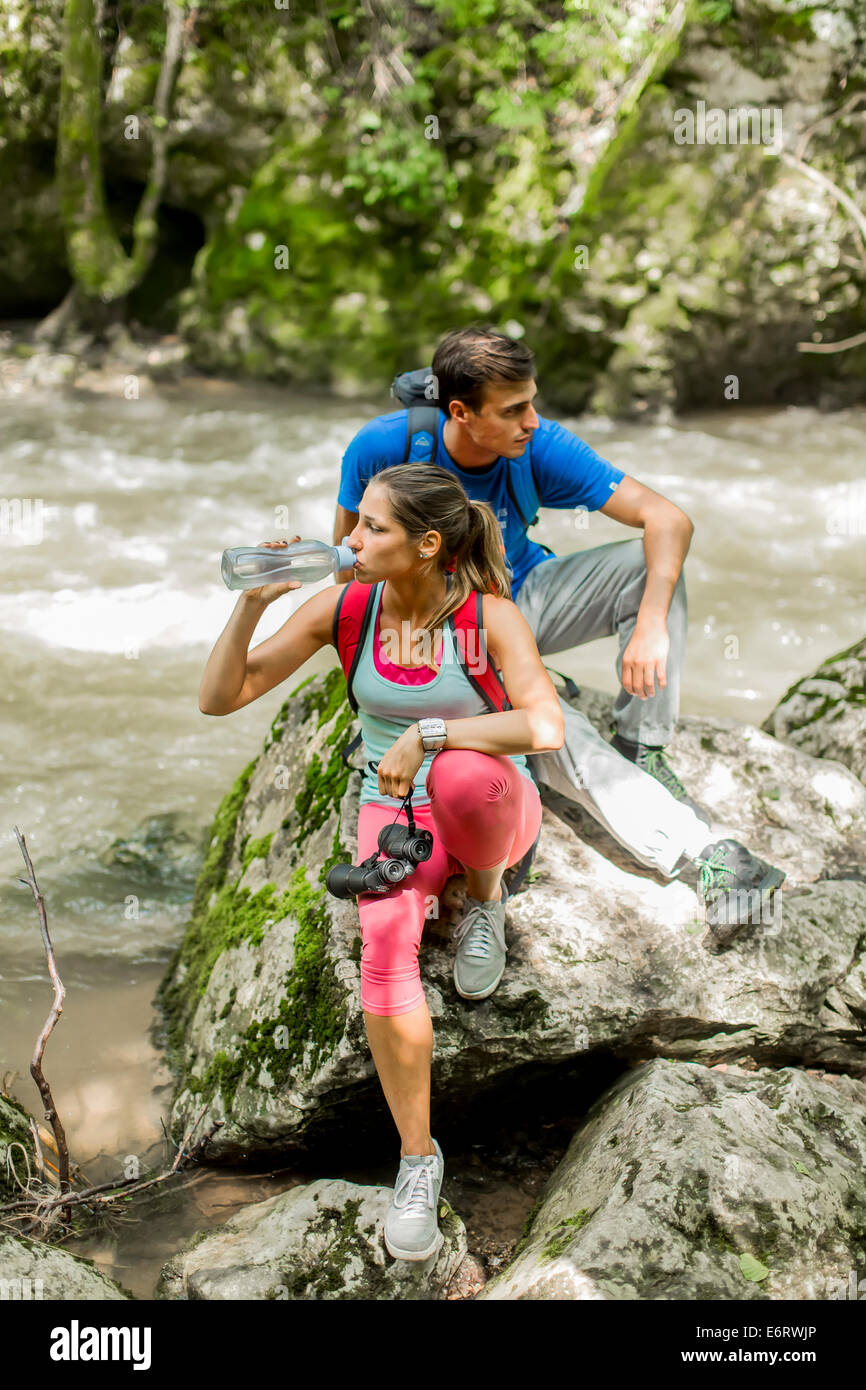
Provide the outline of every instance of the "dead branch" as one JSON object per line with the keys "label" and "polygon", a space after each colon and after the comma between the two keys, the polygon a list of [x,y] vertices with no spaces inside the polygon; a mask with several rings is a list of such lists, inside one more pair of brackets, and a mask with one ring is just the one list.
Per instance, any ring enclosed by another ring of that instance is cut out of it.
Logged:
{"label": "dead branch", "polygon": [[804,160],[807,146],[813,134],[823,126],[847,115],[862,101],[866,100],[866,92],[857,92],[841,108],[820,118],[802,131],[794,152],[796,159]]}
{"label": "dead branch", "polygon": [[14,831],[27,866],[28,878],[18,881],[30,886],[35,898],[43,942],[47,957],[49,972],[54,985],[54,1003],[39,1037],[30,1066],[31,1074],[41,1094],[45,1110],[45,1117],[53,1129],[58,1154],[60,1191],[65,1194],[69,1187],[69,1155],[64,1129],[56,1110],[50,1088],[42,1070],[42,1059],[47,1039],[62,1011],[65,991],[57,970],[53,947],[48,930],[44,899],[38,888],[32,863],[24,838],[16,825]]}
{"label": "dead branch", "polygon": [[141,1181],[135,1178],[108,1181],[72,1194],[62,1196],[45,1196],[32,1191],[25,1196],[0,1206],[0,1225],[10,1229],[8,1218],[14,1221],[28,1220],[30,1224],[26,1229],[50,1222],[62,1207],[66,1221],[65,1209],[75,1206],[97,1207],[106,1206],[119,1198],[124,1199],[162,1184],[185,1169],[188,1163],[195,1161],[216,1131],[224,1122],[220,1120],[214,1121],[209,1130],[188,1150],[187,1145],[208,1109],[204,1106],[183,1138],[170,1168],[154,1177]]}
{"label": "dead branch", "polygon": [[[866,235],[866,216],[850,196],[841,189],[827,176],[806,163],[798,154],[782,151],[780,157],[784,163],[800,172],[818,186],[831,194],[850,216],[854,224],[853,232],[864,269],[866,267],[866,250],[863,239]],[[818,344],[799,341],[796,346],[799,352],[826,353],[842,352],[859,346],[866,342],[866,333],[859,333],[847,339],[828,344]],[[798,142],[798,151],[804,149],[814,127]],[[854,106],[863,94],[858,94],[842,108],[845,112]]]}
{"label": "dead branch", "polygon": [[798,342],[796,345],[799,351],[817,353],[834,353],[848,350],[866,344],[866,330],[846,339],[834,343],[820,344],[808,342]]}
{"label": "dead branch", "polygon": [[[28,877],[18,881],[30,886],[35,898],[50,975],[54,985],[53,1005],[36,1045],[30,1069],[42,1097],[46,1118],[53,1130],[59,1167],[57,1171],[44,1154],[37,1126],[32,1119],[30,1126],[41,1189],[37,1189],[26,1150],[19,1144],[8,1146],[21,1148],[27,1167],[27,1182],[22,1182],[11,1165],[12,1176],[24,1195],[0,1206],[0,1227],[10,1229],[9,1222],[28,1221],[25,1232],[35,1228],[44,1230],[61,1217],[68,1224],[73,1206],[103,1206],[121,1197],[126,1198],[164,1183],[197,1157],[223,1121],[215,1121],[208,1132],[189,1149],[191,1141],[207,1110],[206,1104],[184,1134],[170,1168],[144,1181],[133,1178],[93,1185],[71,1195],[69,1154],[65,1133],[54,1103],[50,1087],[42,1070],[42,1060],[46,1043],[62,1011],[65,991],[57,969],[53,946],[48,929],[46,909],[24,837],[16,825],[14,830],[26,864]],[[54,1181],[55,1171],[60,1195],[45,1193],[44,1188]],[[75,1165],[76,1177],[82,1171]]]}
{"label": "dead branch", "polygon": [[782,151],[779,157],[788,165],[796,169],[825,190],[830,192],[851,216],[862,235],[866,236],[866,216],[849,195],[842,190],[824,174],[807,164],[801,159],[787,151]]}

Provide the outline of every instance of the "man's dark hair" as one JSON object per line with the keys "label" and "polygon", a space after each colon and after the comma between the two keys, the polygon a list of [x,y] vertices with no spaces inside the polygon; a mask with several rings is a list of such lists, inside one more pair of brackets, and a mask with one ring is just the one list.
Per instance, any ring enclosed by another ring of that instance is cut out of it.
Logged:
{"label": "man's dark hair", "polygon": [[499,333],[490,325],[476,323],[467,327],[449,332],[438,345],[432,363],[432,371],[438,386],[438,402],[442,411],[448,416],[450,400],[458,399],[478,414],[483,407],[484,383],[502,384],[533,379],[535,375],[535,358],[531,350],[520,342]]}

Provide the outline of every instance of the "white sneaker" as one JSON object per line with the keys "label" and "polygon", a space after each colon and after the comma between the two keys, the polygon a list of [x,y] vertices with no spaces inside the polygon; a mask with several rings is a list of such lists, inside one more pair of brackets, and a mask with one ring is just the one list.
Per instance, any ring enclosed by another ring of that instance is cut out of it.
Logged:
{"label": "white sneaker", "polygon": [[438,1228],[438,1198],[444,1174],[444,1159],[438,1142],[433,1139],[435,1155],[409,1155],[402,1157],[392,1198],[384,1221],[384,1236],[386,1249],[393,1258],[415,1261],[425,1260],[437,1252],[444,1239]]}
{"label": "white sneaker", "polygon": [[483,1000],[493,993],[502,979],[506,965],[505,914],[508,892],[503,882],[500,902],[483,902],[467,896],[465,914],[453,934],[458,946],[453,973],[456,991],[462,998],[470,1000]]}

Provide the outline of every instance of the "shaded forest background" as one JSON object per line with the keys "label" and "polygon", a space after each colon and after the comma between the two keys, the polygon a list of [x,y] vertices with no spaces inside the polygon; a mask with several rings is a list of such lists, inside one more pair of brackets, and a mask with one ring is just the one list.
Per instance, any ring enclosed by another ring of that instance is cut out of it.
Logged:
{"label": "shaded forest background", "polygon": [[[829,10],[791,0],[558,4],[521,0],[284,0],[203,0],[200,4],[130,0],[7,0],[0,21],[0,178],[0,317],[42,322],[35,340],[65,351],[82,351],[119,323],[136,334],[177,334],[193,369],[327,386],[349,395],[389,382],[395,370],[425,362],[444,330],[479,317],[529,339],[537,353],[545,400],[562,408],[627,412],[723,404],[726,378],[737,375],[740,400],[840,406],[866,397],[866,192],[866,0],[850,0]],[[724,110],[752,105],[780,112],[783,148],[771,151],[760,143],[677,144],[674,114],[699,102]]]}

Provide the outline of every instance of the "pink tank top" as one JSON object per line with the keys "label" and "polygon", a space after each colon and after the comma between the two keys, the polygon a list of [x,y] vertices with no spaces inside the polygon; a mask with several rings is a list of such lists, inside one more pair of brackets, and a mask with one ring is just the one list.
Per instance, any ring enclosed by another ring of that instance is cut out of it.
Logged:
{"label": "pink tank top", "polygon": [[396,684],[411,686],[423,685],[435,680],[436,673],[429,667],[407,667],[395,664],[386,656],[382,646],[380,629],[381,597],[376,617],[375,640],[373,646],[373,652],[375,668],[384,678]]}

